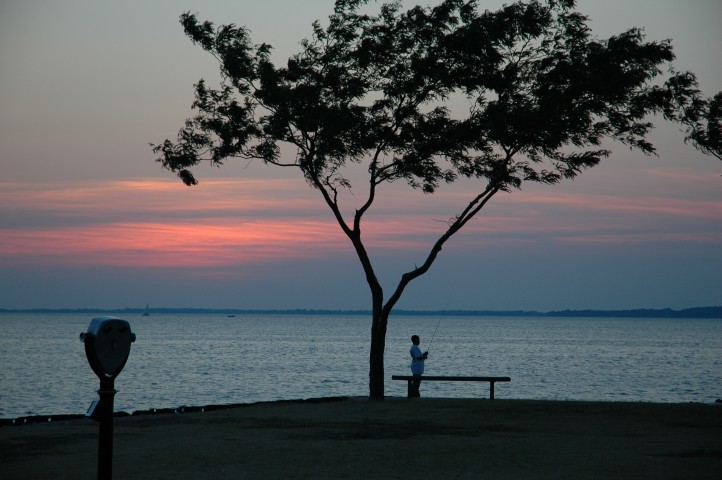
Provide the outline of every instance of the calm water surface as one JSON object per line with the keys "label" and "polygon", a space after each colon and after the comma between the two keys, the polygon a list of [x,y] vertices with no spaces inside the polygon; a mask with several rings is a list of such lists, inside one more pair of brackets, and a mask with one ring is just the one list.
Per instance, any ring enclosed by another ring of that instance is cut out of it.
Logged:
{"label": "calm water surface", "polygon": [[[386,345],[386,395],[405,396],[407,383],[389,380],[392,374],[408,374],[410,334],[420,334],[424,351],[439,321],[439,327],[431,347],[426,369],[428,375],[479,375],[510,376],[513,382],[496,384],[497,398],[516,398],[667,402],[712,402],[722,397],[722,324],[721,320],[470,317],[430,317],[396,316],[390,320]],[[368,394],[368,351],[371,320],[366,316],[258,315],[186,315],[125,316],[137,338],[125,367],[116,380],[115,409],[130,412],[142,409],[334,396],[363,396]],[[76,314],[0,314],[0,418],[83,413],[97,396],[98,381],[87,362],[79,334],[86,331],[91,318]],[[488,384],[429,382],[422,385],[422,396],[475,397],[488,395]]]}

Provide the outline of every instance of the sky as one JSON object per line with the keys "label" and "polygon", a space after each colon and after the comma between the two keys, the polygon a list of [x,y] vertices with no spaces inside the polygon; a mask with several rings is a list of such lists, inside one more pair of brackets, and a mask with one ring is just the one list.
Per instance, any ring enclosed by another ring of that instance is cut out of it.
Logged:
{"label": "sky", "polygon": [[[332,0],[128,0],[121,2],[89,0],[0,0],[0,309],[61,308],[190,307],[256,309],[370,309],[370,296],[358,259],[318,193],[308,187],[296,171],[240,161],[196,171],[200,185],[186,188],[171,172],[162,170],[148,144],[172,139],[190,113],[194,84],[201,78],[217,86],[217,61],[185,38],[177,17],[187,10],[215,23],[248,26],[255,41],[274,45],[273,59],[281,64],[296,51],[315,19],[325,20],[333,8]],[[650,137],[659,154],[649,157],[611,143],[612,156],[574,180],[554,186],[531,185],[497,196],[467,228],[449,241],[430,271],[408,287],[396,308],[413,309],[532,310],[670,308],[722,305],[722,162],[685,145],[677,126],[660,123]],[[635,26],[644,27],[648,40],[673,39],[677,69],[694,71],[708,97],[722,89],[722,3],[717,0],[583,0],[577,10],[590,16],[593,33],[602,39]],[[383,188],[381,203],[369,214],[364,237],[388,296],[402,273],[421,263],[444,224],[472,195],[471,185],[457,184],[428,196],[397,183]],[[483,9],[498,9],[503,1],[479,0]],[[360,197],[348,196],[344,212],[351,213]]]}

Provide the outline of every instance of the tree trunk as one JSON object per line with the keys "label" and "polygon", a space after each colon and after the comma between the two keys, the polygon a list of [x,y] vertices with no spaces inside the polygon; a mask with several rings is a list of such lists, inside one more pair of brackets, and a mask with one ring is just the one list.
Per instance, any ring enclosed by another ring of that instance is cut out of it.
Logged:
{"label": "tree trunk", "polygon": [[370,398],[373,400],[384,400],[384,362],[385,340],[388,319],[388,315],[382,308],[374,308],[373,313],[371,336],[369,383]]}

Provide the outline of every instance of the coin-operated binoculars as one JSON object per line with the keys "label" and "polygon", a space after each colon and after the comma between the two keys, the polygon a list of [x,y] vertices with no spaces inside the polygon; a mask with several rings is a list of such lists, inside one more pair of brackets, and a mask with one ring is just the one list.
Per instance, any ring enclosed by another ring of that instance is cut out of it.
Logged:
{"label": "coin-operated binoculars", "polygon": [[100,380],[99,400],[91,417],[99,420],[98,467],[98,479],[103,480],[111,480],[112,474],[113,422],[114,396],[116,392],[114,388],[114,380],[126,363],[130,350],[130,345],[136,338],[127,321],[113,317],[100,317],[92,319],[86,332],[80,334],[80,340],[84,343],[86,356],[92,369]]}

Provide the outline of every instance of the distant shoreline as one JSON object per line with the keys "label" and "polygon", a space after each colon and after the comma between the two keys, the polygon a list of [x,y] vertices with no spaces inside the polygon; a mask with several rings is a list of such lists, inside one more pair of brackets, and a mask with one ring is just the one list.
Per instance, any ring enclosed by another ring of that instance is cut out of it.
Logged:
{"label": "distant shoreline", "polygon": [[[710,306],[674,310],[669,308],[661,309],[594,310],[565,310],[544,312],[519,310],[513,311],[469,310],[406,310],[402,309],[394,310],[392,315],[464,317],[474,316],[485,317],[570,317],[593,318],[677,318],[722,319],[722,306]],[[198,308],[149,308],[149,314],[188,314],[235,315],[371,315],[371,310],[317,309],[220,309]],[[0,309],[0,315],[26,313],[41,314],[45,313],[112,314],[141,315],[145,312],[145,308],[100,309],[94,308],[51,308],[29,309]]]}

